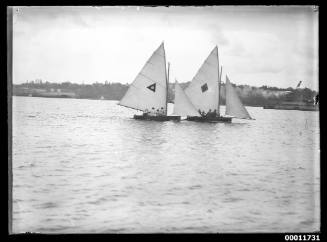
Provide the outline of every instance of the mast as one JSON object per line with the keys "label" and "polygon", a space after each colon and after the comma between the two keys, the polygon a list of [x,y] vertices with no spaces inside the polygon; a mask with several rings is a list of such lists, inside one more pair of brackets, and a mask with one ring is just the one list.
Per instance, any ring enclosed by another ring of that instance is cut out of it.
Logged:
{"label": "mast", "polygon": [[[169,67],[170,65],[168,61],[168,73],[167,75],[166,68],[166,55],[164,50],[164,55],[165,71],[166,87],[166,95],[165,110],[165,114],[167,117],[168,109],[167,111],[168,105],[168,91],[169,79],[168,81],[169,77]],[[164,45],[164,42],[162,42],[162,45]]]}
{"label": "mast", "polygon": [[218,49],[218,45],[217,47],[217,52],[218,68],[218,96],[217,100],[218,98],[217,102],[218,100],[217,113],[219,117],[220,115],[220,79],[219,64],[219,58]]}
{"label": "mast", "polygon": [[169,83],[169,74],[170,68],[170,64],[168,61],[168,72],[166,80],[167,80],[166,91],[166,113],[165,113],[167,117],[168,109],[168,97]]}
{"label": "mast", "polygon": [[220,115],[220,94],[221,90],[220,92],[221,88],[221,83],[222,69],[222,65],[220,68],[220,72],[218,84],[219,88],[218,93],[218,109],[217,111],[219,117]]}

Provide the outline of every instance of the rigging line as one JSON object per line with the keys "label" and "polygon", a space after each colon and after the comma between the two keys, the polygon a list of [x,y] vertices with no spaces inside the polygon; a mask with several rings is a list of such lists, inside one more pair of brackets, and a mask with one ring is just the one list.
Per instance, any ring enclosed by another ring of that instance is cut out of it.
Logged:
{"label": "rigging line", "polygon": [[144,111],[144,110],[132,107],[129,107],[129,106],[118,103],[118,105],[122,106],[136,110],[140,111]]}
{"label": "rigging line", "polygon": [[166,96],[165,105],[166,103],[165,108],[165,115],[169,114],[168,113],[168,100],[169,84],[169,74],[170,64],[168,61],[168,78],[167,75],[166,59],[165,50],[164,52],[164,57],[165,69],[165,73],[166,87],[165,85]]}

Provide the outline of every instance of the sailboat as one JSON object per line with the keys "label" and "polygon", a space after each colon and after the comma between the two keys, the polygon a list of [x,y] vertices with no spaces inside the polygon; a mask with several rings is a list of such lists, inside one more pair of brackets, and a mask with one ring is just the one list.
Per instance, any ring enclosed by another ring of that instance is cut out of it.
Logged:
{"label": "sailboat", "polygon": [[236,91],[233,87],[227,75],[226,76],[226,81],[225,85],[226,93],[226,107],[225,114],[240,119],[245,119],[254,120],[250,115],[247,110],[242,103]]}
{"label": "sailboat", "polygon": [[226,83],[225,87],[226,91],[226,110],[225,114],[230,116],[221,116],[220,113],[221,97],[220,93],[221,85],[221,79],[222,67],[219,73],[219,68],[218,47],[216,46],[211,52],[193,78],[189,86],[183,91],[177,82],[175,85],[175,99],[174,114],[183,116],[187,116],[187,120],[191,121],[206,122],[231,122],[233,118],[252,119],[240,100],[236,92],[230,82],[226,75]]}
{"label": "sailboat", "polygon": [[167,115],[169,72],[169,63],[168,66],[168,76],[166,72],[166,61],[164,43],[162,42],[160,46],[155,50],[136,77],[123,97],[118,104],[119,105],[138,110],[143,111],[143,115],[134,115],[134,119],[144,120],[165,121],[173,120],[180,121],[180,116],[174,115],[171,116]]}

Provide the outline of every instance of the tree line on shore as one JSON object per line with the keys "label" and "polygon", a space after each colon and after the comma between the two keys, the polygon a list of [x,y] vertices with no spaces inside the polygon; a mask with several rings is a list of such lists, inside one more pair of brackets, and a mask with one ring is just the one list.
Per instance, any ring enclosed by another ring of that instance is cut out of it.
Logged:
{"label": "tree line on shore", "polygon": [[[95,99],[120,100],[128,89],[129,84],[115,83],[110,82],[100,83],[96,82],[92,84],[80,84],[68,82],[56,83],[45,81],[47,82],[43,82],[39,79],[34,81],[30,81],[22,84],[13,84],[13,95],[20,96],[26,96],[31,93],[37,93],[39,89],[47,92],[59,90],[62,92],[68,92],[75,93],[76,98]],[[271,87],[267,86],[255,87],[247,85],[238,85],[232,84],[236,90],[241,100],[245,105],[252,106],[261,106],[287,100],[297,101],[306,100],[312,100],[317,93],[317,92],[308,88],[300,88],[294,89],[290,87],[285,89],[286,88]],[[168,95],[168,101],[173,103],[174,97],[174,84],[169,84]],[[221,89],[221,99],[222,104],[225,104],[225,87],[222,82]],[[183,89],[187,87],[190,82],[180,83],[180,84]]]}

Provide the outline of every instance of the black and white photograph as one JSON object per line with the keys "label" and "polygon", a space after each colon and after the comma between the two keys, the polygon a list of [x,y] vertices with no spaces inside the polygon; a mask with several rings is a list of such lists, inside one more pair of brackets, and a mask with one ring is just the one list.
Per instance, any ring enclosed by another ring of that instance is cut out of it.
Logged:
{"label": "black and white photograph", "polygon": [[178,6],[11,6],[7,7],[7,24],[11,36],[8,40],[8,76],[9,144],[10,234],[34,233],[47,234],[87,234],[220,233],[319,233],[321,229],[319,87],[319,7],[312,5],[266,6],[262,5]]}

